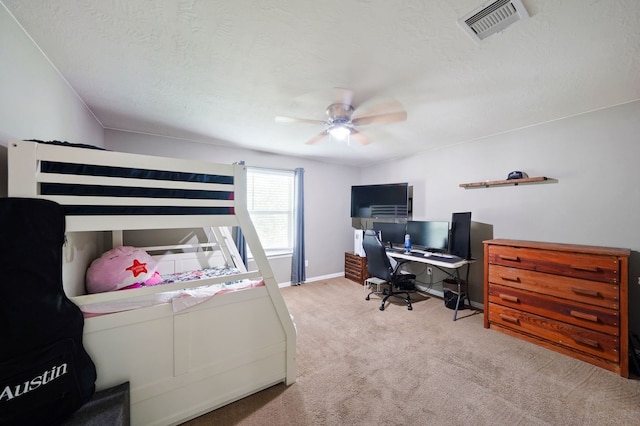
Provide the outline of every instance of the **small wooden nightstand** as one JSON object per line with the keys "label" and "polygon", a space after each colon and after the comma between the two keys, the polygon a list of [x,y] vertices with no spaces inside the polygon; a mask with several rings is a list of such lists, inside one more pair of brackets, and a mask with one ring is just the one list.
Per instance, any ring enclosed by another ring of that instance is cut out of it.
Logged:
{"label": "small wooden nightstand", "polygon": [[358,283],[361,285],[364,285],[364,281],[369,277],[367,270],[366,263],[366,257],[361,257],[357,255],[352,252],[345,252],[345,278],[349,279]]}

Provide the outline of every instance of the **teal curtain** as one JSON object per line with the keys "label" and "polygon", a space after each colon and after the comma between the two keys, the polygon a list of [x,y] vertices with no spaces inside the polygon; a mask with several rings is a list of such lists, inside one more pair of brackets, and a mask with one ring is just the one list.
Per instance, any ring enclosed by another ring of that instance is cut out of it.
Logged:
{"label": "teal curtain", "polygon": [[306,280],[305,256],[304,231],[304,168],[296,168],[294,178],[294,235],[291,278],[292,285],[298,285],[302,283]]}

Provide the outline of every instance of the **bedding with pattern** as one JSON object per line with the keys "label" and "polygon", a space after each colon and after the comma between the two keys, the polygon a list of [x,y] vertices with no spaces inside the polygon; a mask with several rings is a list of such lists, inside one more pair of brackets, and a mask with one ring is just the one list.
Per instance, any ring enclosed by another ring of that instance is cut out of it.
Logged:
{"label": "bedding with pattern", "polygon": [[[207,285],[192,288],[135,297],[130,299],[103,302],[84,305],[80,307],[86,317],[125,311],[166,303],[171,303],[174,312],[178,312],[205,301],[215,295],[256,287],[263,286],[264,281],[241,280],[233,280],[223,283]],[[161,282],[154,285],[170,284],[180,282],[191,282],[199,280],[231,275],[241,273],[236,267],[225,267],[212,268],[167,274],[163,274]]]}

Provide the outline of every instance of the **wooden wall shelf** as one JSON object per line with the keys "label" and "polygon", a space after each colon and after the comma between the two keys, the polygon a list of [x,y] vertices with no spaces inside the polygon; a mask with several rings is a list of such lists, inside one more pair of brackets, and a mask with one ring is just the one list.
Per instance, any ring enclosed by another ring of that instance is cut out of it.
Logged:
{"label": "wooden wall shelf", "polygon": [[488,181],[467,183],[463,183],[458,186],[465,188],[475,188],[496,186],[505,185],[512,185],[516,186],[520,184],[536,183],[547,182],[547,183],[556,181],[546,177],[532,177],[528,178],[506,180],[502,180]]}

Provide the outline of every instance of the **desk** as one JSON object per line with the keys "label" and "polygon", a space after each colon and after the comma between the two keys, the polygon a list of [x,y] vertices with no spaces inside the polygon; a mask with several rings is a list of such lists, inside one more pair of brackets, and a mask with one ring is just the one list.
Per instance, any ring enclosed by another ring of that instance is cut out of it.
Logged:
{"label": "desk", "polygon": [[457,293],[458,295],[454,312],[453,321],[457,320],[458,305],[465,295],[471,308],[471,302],[468,293],[468,288],[465,289],[464,296],[462,291],[463,281],[460,277],[460,269],[466,265],[466,285],[468,286],[469,269],[471,264],[476,261],[463,259],[458,260],[437,258],[420,251],[414,251],[417,253],[406,253],[402,251],[397,251],[387,250],[387,255],[403,263],[408,261],[426,264],[433,266],[455,280],[457,287]]}

